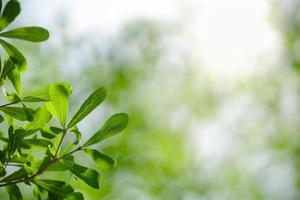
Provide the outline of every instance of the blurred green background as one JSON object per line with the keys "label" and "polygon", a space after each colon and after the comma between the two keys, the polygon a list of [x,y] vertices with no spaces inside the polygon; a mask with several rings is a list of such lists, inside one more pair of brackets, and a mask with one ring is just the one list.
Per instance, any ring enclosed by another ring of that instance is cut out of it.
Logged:
{"label": "blurred green background", "polygon": [[[118,167],[109,171],[103,171],[100,190],[91,189],[70,176],[64,177],[60,174],[47,175],[71,180],[76,189],[83,193],[86,199],[121,200],[256,200],[300,200],[300,73],[300,0],[246,0],[236,1],[199,0],[123,1],[113,0],[109,2],[96,0],[81,1],[77,0],[21,0],[23,11],[15,25],[40,25],[50,30],[51,36],[47,42],[35,46],[22,42],[17,43],[29,62],[29,70],[25,75],[24,89],[30,91],[50,82],[65,81],[73,85],[74,91],[70,110],[74,112],[89,93],[99,86],[104,86],[108,89],[109,95],[104,104],[81,124],[80,128],[86,138],[97,129],[106,117],[115,112],[127,112],[130,116],[130,124],[124,133],[97,147],[118,160]],[[27,199],[31,199],[31,191],[27,186],[23,186]],[[82,162],[88,162],[79,154],[75,157]]]}

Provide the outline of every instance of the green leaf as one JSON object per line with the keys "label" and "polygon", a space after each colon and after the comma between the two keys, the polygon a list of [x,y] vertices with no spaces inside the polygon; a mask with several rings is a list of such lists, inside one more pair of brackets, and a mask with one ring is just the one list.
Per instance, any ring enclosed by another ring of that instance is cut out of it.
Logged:
{"label": "green leaf", "polygon": [[6,189],[9,195],[9,200],[22,200],[23,198],[20,190],[16,184],[14,184],[6,186]]}
{"label": "green leaf", "polygon": [[65,200],[84,200],[83,194],[79,192],[74,192],[69,194],[68,194],[65,196]]}
{"label": "green leaf", "polygon": [[48,123],[52,116],[51,115],[44,105],[42,106],[36,110],[33,119],[33,121],[28,123],[25,127],[26,130],[32,130],[34,131],[39,130],[45,126]]}
{"label": "green leaf", "polygon": [[96,90],[91,94],[89,96],[84,102],[68,124],[68,128],[72,127],[82,120],[85,117],[97,107],[105,98],[107,94],[107,91],[104,89],[106,88],[100,88]]}
{"label": "green leaf", "polygon": [[55,138],[59,133],[63,132],[63,130],[55,127],[46,127],[48,128],[43,128],[41,131],[42,136],[46,138],[51,139]]}
{"label": "green leaf", "polygon": [[53,146],[51,142],[51,141],[44,139],[32,138],[34,139],[25,139],[21,142],[21,146],[24,148],[30,149],[32,145],[35,146],[46,148],[48,148],[49,144],[51,146]]}
{"label": "green leaf", "polygon": [[25,178],[29,177],[28,176],[28,175],[27,171],[23,168],[20,169],[14,172],[0,181],[1,182],[8,182],[18,180]]}
{"label": "green leaf", "polygon": [[81,133],[76,126],[75,126],[71,128],[70,131],[72,133],[75,135],[75,139],[74,142],[64,149],[62,153],[60,154],[63,155],[64,155],[71,151],[73,148],[77,146],[77,145],[80,141],[82,135]]}
{"label": "green leaf", "polygon": [[51,101],[46,103],[47,108],[52,115],[59,121],[63,128],[64,126],[65,128],[65,123],[67,118],[68,108],[68,97],[71,93],[72,92],[71,88],[68,84],[64,83],[56,83],[49,86],[49,92],[51,100]]}
{"label": "green leaf", "polygon": [[34,200],[41,200],[42,199],[40,193],[41,193],[39,187],[36,185],[32,185],[33,189]]}
{"label": "green leaf", "polygon": [[18,95],[21,96],[22,91],[22,87],[21,76],[19,70],[15,68],[16,69],[11,70],[8,74],[8,79],[10,80]]}
{"label": "green leaf", "polygon": [[33,42],[39,42],[47,40],[49,37],[49,33],[46,29],[39,27],[21,27],[9,31],[0,33],[0,37],[4,37],[11,38],[20,39]]}
{"label": "green leaf", "polygon": [[13,127],[11,126],[10,126],[8,131],[9,139],[8,149],[9,151],[9,155],[13,155],[13,154],[20,145],[24,137],[26,136],[27,132],[23,129],[18,129],[14,131]]}
{"label": "green leaf", "polygon": [[51,100],[49,94],[49,84],[48,86],[41,88],[37,90],[36,90],[27,96],[26,96],[22,98],[22,102],[40,102],[49,101]]}
{"label": "green leaf", "polygon": [[51,199],[55,200],[62,199],[67,195],[74,192],[73,188],[69,185],[62,181],[53,180],[43,179],[34,179],[34,183],[43,188],[51,192]]}
{"label": "green leaf", "polygon": [[92,149],[85,149],[84,151],[90,158],[96,162],[97,166],[101,169],[111,169],[115,167],[116,167],[117,163],[116,160],[96,150]]}
{"label": "green leaf", "polygon": [[115,114],[108,119],[102,127],[84,144],[83,143],[83,147],[85,147],[98,143],[103,140],[109,137],[111,137],[117,134],[126,128],[128,124],[128,115],[124,113],[117,113],[119,114]]}
{"label": "green leaf", "polygon": [[3,69],[1,73],[1,79],[6,79],[7,75],[14,69],[15,69],[15,65],[10,57],[9,59],[8,59],[5,61]]}
{"label": "green leaf", "polygon": [[18,95],[14,93],[10,92],[5,92],[5,94],[7,101],[12,103],[15,102],[13,103],[20,102],[20,99]]}
{"label": "green leaf", "polygon": [[[6,106],[8,107],[0,107],[0,111],[1,111],[10,116],[18,120],[23,121],[29,121],[28,114],[26,110],[24,108],[18,107]],[[31,109],[28,110],[33,113],[34,111]]]}
{"label": "green leaf", "polygon": [[8,55],[13,62],[14,63],[15,63],[17,67],[20,72],[25,71],[26,71],[27,67],[27,62],[25,58],[21,52],[19,50],[9,43],[1,39],[0,40],[0,44],[1,44]]}
{"label": "green leaf", "polygon": [[64,159],[62,162],[75,176],[82,180],[88,185],[94,188],[98,189],[99,187],[99,180],[98,182],[99,176],[100,176],[98,172],[94,170],[77,164]]}
{"label": "green leaf", "polygon": [[15,20],[15,19],[19,14],[21,10],[19,2],[15,0],[10,0],[6,5],[3,11],[2,15],[0,19],[0,31],[2,30]]}

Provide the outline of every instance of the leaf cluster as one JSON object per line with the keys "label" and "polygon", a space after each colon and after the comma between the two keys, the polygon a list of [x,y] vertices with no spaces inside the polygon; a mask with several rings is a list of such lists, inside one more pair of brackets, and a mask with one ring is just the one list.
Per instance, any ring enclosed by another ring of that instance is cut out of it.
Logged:
{"label": "leaf cluster", "polygon": [[[69,99],[72,93],[72,89],[69,84],[62,82],[53,83],[33,91],[27,95],[23,95],[21,74],[27,70],[27,62],[24,55],[14,46],[5,39],[18,39],[33,42],[41,42],[49,39],[49,32],[44,28],[33,26],[16,28],[11,30],[5,30],[15,19],[21,11],[20,4],[17,0],[9,0],[4,6],[0,0],[0,44],[6,54],[0,56],[0,85],[3,89],[7,103],[0,105],[0,123],[3,123],[6,128],[0,135],[0,139],[3,144],[0,150],[0,187],[5,187],[9,195],[10,199],[22,199],[22,193],[18,186],[19,183],[24,183],[31,186],[35,199],[40,199],[45,193],[48,200],[71,199],[84,199],[82,193],[74,191],[71,185],[63,181],[44,179],[40,178],[41,175],[49,171],[68,171],[91,187],[99,189],[99,170],[106,169],[110,169],[116,167],[116,160],[95,149],[91,148],[91,146],[119,133],[125,129],[128,123],[128,116],[124,113],[118,113],[111,116],[87,141],[81,141],[81,132],[77,126],[81,121],[103,102],[106,97],[107,93],[106,89],[102,87],[98,88],[88,96],[74,115],[69,118]],[[72,154],[81,151],[94,161],[99,169],[95,170],[77,163]],[[74,141],[63,149],[62,144],[67,134],[74,134]],[[43,158],[36,158],[32,152],[38,151],[42,151]],[[7,173],[7,168],[11,166],[15,170],[11,173]],[[13,91],[9,91],[5,90],[6,85],[10,85]],[[52,121],[57,121],[56,125],[52,125]]]}

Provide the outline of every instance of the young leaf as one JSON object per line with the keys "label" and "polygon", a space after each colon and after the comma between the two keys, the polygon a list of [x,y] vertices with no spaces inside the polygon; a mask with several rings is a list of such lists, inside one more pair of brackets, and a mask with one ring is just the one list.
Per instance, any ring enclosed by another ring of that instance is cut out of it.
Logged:
{"label": "young leaf", "polygon": [[14,184],[6,186],[6,189],[9,195],[9,200],[23,200],[23,198],[20,190],[16,184]]}
{"label": "young leaf", "polygon": [[4,37],[11,38],[20,39],[33,42],[39,42],[47,40],[49,37],[49,33],[46,29],[39,27],[21,27],[9,31],[0,33],[0,37]]}
{"label": "young leaf", "polygon": [[2,15],[0,19],[0,31],[4,29],[6,27],[12,22],[14,21],[14,20],[19,14],[21,10],[19,2],[15,0],[10,0],[6,5],[3,11]]}
{"label": "young leaf", "polygon": [[100,175],[99,174],[98,172],[92,169],[85,167],[64,159],[62,162],[68,169],[70,171],[77,177],[82,180],[87,184],[92,187],[97,189],[99,188],[99,184],[98,180]]}
{"label": "young leaf", "polygon": [[59,121],[63,128],[64,126],[65,128],[66,117],[67,119],[68,107],[68,97],[71,93],[71,88],[68,84],[64,83],[56,83],[49,86],[49,92],[51,100],[51,101],[46,103],[47,108],[52,115]]}
{"label": "young leaf", "polygon": [[22,102],[41,102],[50,101],[49,90],[49,84],[48,86],[41,88],[37,90],[36,90],[27,96],[26,96],[22,98]]}
{"label": "young leaf", "polygon": [[85,149],[84,151],[90,158],[96,162],[97,166],[101,169],[111,169],[115,167],[116,167],[117,163],[116,160],[96,150],[92,149]]}
{"label": "young leaf", "polygon": [[10,58],[17,67],[20,72],[25,71],[26,71],[27,67],[27,62],[25,58],[21,52],[19,50],[9,43],[1,39],[0,38],[0,43],[3,47],[6,52]]}
{"label": "young leaf", "polygon": [[85,147],[98,143],[103,140],[109,137],[113,136],[117,134],[126,128],[128,124],[128,115],[124,113],[119,113],[110,117],[100,129],[84,144],[83,143],[83,147]]}
{"label": "young leaf", "polygon": [[68,128],[72,127],[82,120],[85,117],[91,112],[105,99],[107,92],[104,88],[99,88],[96,90],[91,94],[89,96],[84,102],[68,124]]}
{"label": "young leaf", "polygon": [[21,96],[22,91],[22,87],[21,78],[19,70],[15,68],[16,69],[11,70],[8,74],[8,79],[10,80],[18,95]]}
{"label": "young leaf", "polygon": [[36,110],[34,116],[33,121],[28,123],[25,127],[25,129],[29,131],[29,130],[34,131],[39,130],[45,126],[51,118],[52,117],[48,110],[47,110],[45,106],[42,106]]}
{"label": "young leaf", "polygon": [[[28,121],[30,120],[28,114],[28,112],[23,108],[19,107],[15,107],[9,106],[11,107],[6,106],[8,107],[0,107],[0,111],[1,111],[10,116],[18,120],[23,121]],[[29,112],[33,113],[34,111],[32,109],[28,109]]]}
{"label": "young leaf", "polygon": [[32,185],[33,189],[34,200],[42,200],[40,193],[41,193],[39,187],[36,185]]}
{"label": "young leaf", "polygon": [[35,146],[46,148],[48,148],[49,145],[52,146],[52,144],[49,140],[43,139],[34,138],[32,139],[24,139],[21,143],[21,147],[28,149],[30,149],[32,145]]}

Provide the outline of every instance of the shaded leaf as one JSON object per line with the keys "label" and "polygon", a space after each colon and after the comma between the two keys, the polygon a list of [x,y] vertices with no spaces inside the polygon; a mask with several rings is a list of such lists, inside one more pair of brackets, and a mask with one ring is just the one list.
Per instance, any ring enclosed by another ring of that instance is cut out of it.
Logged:
{"label": "shaded leaf", "polygon": [[67,194],[65,197],[66,200],[84,200],[83,194],[79,192],[72,192],[74,193]]}
{"label": "shaded leaf", "polygon": [[17,67],[20,72],[25,71],[27,68],[27,62],[24,56],[23,55],[19,50],[9,43],[1,39],[0,38],[0,43],[3,47],[6,52],[10,58]]}
{"label": "shaded leaf", "polygon": [[19,70],[16,68],[14,68],[14,69],[10,71],[7,75],[8,79],[10,80],[18,95],[21,96],[22,91],[22,87],[21,76]]}
{"label": "shaded leaf", "polygon": [[128,124],[128,115],[124,113],[119,113],[110,117],[100,129],[82,146],[85,147],[98,143],[103,140],[109,137],[113,136],[117,134],[126,128]]}
{"label": "shaded leaf", "polygon": [[99,174],[97,171],[88,168],[66,160],[63,160],[63,162],[68,169],[70,171],[77,177],[82,180],[88,185],[92,187],[97,189],[99,188],[99,184],[98,180],[100,175]]}
{"label": "shaded leaf", "polygon": [[14,184],[6,186],[6,189],[9,195],[9,200],[22,200],[23,198],[20,190],[16,184]]}
{"label": "shaded leaf", "polygon": [[47,40],[49,37],[49,33],[46,29],[39,27],[21,27],[9,31],[0,33],[0,36],[3,37],[11,38],[20,39],[33,42],[39,42]]}
{"label": "shaded leaf", "polygon": [[30,112],[33,113],[35,112],[31,109],[28,109],[28,110],[27,112],[24,108],[18,107],[8,106],[6,107],[0,107],[0,111],[1,111],[10,116],[18,120],[23,121],[28,121],[30,120],[28,114],[28,111]]}
{"label": "shaded leaf", "polygon": [[8,182],[18,180],[25,178],[29,177],[28,176],[28,175],[27,171],[23,168],[20,169],[14,172],[0,181],[1,182]]}
{"label": "shaded leaf", "polygon": [[6,27],[12,22],[15,20],[15,19],[19,14],[21,10],[19,2],[15,0],[11,0],[9,1],[8,1],[3,11],[2,15],[0,19],[0,31],[4,29]]}
{"label": "shaded leaf", "polygon": [[99,88],[96,90],[91,94],[89,96],[84,102],[68,124],[68,128],[72,127],[82,120],[85,117],[97,107],[105,98],[107,94],[107,91],[104,89],[106,88]]}

